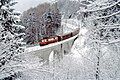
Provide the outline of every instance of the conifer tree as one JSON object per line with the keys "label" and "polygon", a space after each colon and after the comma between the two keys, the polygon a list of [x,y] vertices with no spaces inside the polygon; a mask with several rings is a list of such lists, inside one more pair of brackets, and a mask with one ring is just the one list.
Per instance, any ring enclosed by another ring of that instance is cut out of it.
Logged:
{"label": "conifer tree", "polygon": [[9,64],[11,61],[15,61],[17,60],[16,56],[23,52],[24,52],[24,47],[23,49],[24,42],[22,42],[23,39],[22,38],[24,34],[25,33],[21,33],[19,32],[18,34],[18,29],[22,26],[17,25],[16,22],[17,24],[17,20],[16,16],[19,14],[12,11],[14,11],[13,6],[14,5],[18,2],[14,2],[13,0],[0,0],[0,77],[4,76],[1,74],[7,73],[5,72],[12,74],[10,71],[13,69],[6,69]]}

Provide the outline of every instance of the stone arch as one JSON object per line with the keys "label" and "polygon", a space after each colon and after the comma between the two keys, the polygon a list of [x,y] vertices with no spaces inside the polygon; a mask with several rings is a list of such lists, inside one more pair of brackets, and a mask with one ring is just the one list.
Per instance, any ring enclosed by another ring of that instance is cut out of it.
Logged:
{"label": "stone arch", "polygon": [[61,57],[60,51],[56,50],[54,50],[50,53],[49,57],[49,61],[54,61],[55,60],[60,61]]}
{"label": "stone arch", "polygon": [[49,57],[49,61],[52,62],[54,58],[53,55],[54,55],[54,51],[53,49],[50,53]]}

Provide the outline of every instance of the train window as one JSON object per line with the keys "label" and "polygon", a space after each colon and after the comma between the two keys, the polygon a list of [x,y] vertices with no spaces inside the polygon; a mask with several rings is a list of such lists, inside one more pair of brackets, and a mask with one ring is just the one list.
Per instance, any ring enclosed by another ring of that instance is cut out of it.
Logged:
{"label": "train window", "polygon": [[41,41],[44,42],[44,40]]}
{"label": "train window", "polygon": [[54,38],[51,38],[51,40],[54,40]]}
{"label": "train window", "polygon": [[45,39],[44,42],[47,42],[47,39]]}
{"label": "train window", "polygon": [[54,38],[51,38],[51,41],[54,41]]}
{"label": "train window", "polygon": [[58,37],[55,37],[56,40],[58,40]]}
{"label": "train window", "polygon": [[48,41],[51,41],[51,39],[48,39]]}
{"label": "train window", "polygon": [[54,38],[49,38],[48,41],[50,41],[54,40]]}

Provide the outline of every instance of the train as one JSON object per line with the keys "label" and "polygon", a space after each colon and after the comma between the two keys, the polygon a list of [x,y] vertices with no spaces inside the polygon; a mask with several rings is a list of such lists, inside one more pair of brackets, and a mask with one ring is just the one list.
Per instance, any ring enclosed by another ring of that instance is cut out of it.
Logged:
{"label": "train", "polygon": [[72,37],[78,34],[80,29],[78,28],[76,29],[72,32],[62,35],[58,35],[46,38],[44,38],[39,41],[39,45],[42,46],[43,46],[54,43],[62,41]]}

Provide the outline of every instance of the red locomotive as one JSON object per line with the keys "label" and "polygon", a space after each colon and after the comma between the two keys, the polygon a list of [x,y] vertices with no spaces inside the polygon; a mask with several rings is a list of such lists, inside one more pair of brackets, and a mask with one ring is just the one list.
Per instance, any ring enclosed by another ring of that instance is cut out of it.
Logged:
{"label": "red locomotive", "polygon": [[39,45],[42,46],[53,43],[60,41],[61,41],[61,36],[53,36],[55,37],[51,37],[40,40]]}
{"label": "red locomotive", "polygon": [[41,39],[39,43],[40,46],[42,46],[46,45],[57,42],[64,40],[65,40],[78,34],[79,32],[79,28],[77,28],[74,32],[68,33],[63,35],[55,36],[47,38]]}

